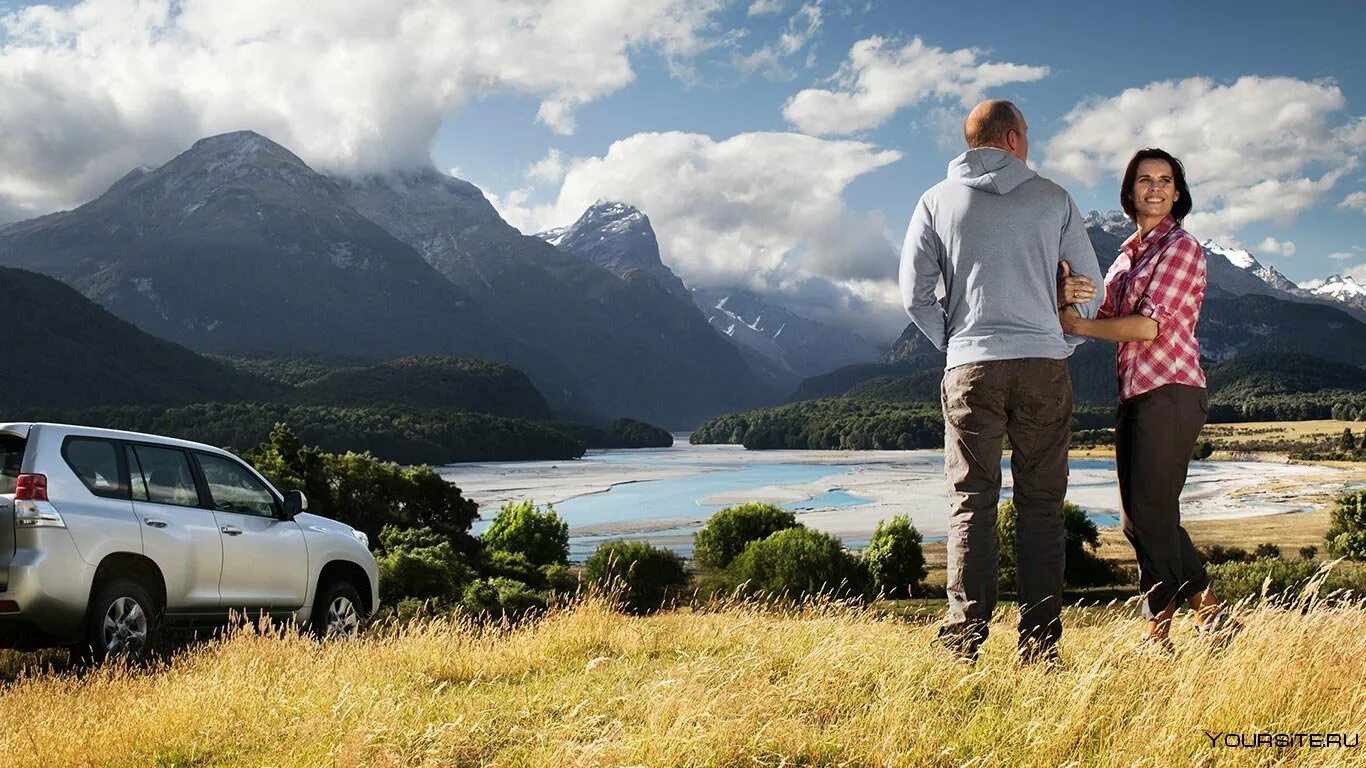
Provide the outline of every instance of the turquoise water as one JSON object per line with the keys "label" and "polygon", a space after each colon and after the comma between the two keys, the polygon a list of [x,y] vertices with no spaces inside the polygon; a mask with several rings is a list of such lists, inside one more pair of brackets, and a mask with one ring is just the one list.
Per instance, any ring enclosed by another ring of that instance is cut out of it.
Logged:
{"label": "turquoise water", "polygon": [[[859,464],[765,464],[718,469],[716,463],[690,461],[671,449],[647,450],[593,452],[593,459],[602,463],[667,464],[670,468],[691,467],[708,470],[688,477],[622,482],[603,492],[576,497],[555,505],[556,512],[574,529],[585,526],[658,520],[703,521],[726,505],[702,503],[698,500],[723,492],[729,493],[768,486],[805,484],[829,477],[829,491],[810,499],[779,504],[795,512],[820,509],[856,507],[870,502],[839,487],[839,476],[854,470]],[[570,537],[570,558],[578,563],[587,558],[601,542],[611,538],[644,539],[668,548],[685,557],[692,555],[692,537],[700,523],[615,536],[585,535]],[[1112,483],[1113,460],[1079,460],[1072,463],[1073,469],[1108,470],[1100,480],[1073,483],[1073,489]],[[1099,527],[1119,525],[1117,514],[1088,514]],[[936,471],[943,457],[928,453],[926,469]],[[866,546],[867,540],[846,539],[845,545],[856,548]],[[476,521],[473,530],[477,535],[488,526],[489,520]],[[1002,488],[1002,499],[1010,498],[1010,488]],[[939,541],[944,537],[927,537],[926,541]]]}

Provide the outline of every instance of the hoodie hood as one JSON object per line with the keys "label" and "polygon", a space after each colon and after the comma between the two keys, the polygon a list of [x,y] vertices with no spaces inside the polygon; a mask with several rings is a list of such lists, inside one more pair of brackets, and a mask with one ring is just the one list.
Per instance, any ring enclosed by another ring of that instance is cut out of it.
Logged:
{"label": "hoodie hood", "polygon": [[1005,150],[989,147],[968,150],[949,163],[947,178],[970,187],[1000,195],[1004,195],[1038,175],[1022,161]]}

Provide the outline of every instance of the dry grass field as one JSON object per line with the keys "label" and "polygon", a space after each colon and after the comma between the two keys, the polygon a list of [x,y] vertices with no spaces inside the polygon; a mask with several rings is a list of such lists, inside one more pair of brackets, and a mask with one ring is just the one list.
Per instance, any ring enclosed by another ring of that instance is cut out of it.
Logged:
{"label": "dry grass field", "polygon": [[286,632],[245,632],[192,648],[158,669],[136,671],[107,667],[80,674],[31,668],[33,656],[7,656],[0,706],[0,763],[14,768],[68,766],[997,766],[1344,765],[1366,761],[1360,747],[1229,747],[1263,733],[1357,734],[1366,729],[1366,605],[1319,603],[1305,612],[1256,605],[1243,611],[1246,630],[1221,651],[1182,626],[1172,633],[1180,649],[1173,658],[1135,654],[1138,622],[1127,607],[1066,609],[1063,665],[1055,670],[1018,666],[1013,657],[1013,610],[1003,610],[976,668],[953,662],[930,645],[932,625],[827,602],[783,612],[737,601],[707,612],[682,609],[647,617],[622,616],[593,598],[526,625],[489,631],[446,619],[379,631],[357,641],[324,645]]}

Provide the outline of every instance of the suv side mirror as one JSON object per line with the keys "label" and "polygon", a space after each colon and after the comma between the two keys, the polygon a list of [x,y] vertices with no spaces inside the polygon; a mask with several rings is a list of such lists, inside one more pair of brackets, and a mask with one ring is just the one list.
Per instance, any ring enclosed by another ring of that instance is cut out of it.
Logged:
{"label": "suv side mirror", "polygon": [[284,510],[285,518],[291,520],[301,513],[307,511],[308,507],[308,500],[306,496],[302,491],[297,490],[293,490],[285,493],[283,506]]}

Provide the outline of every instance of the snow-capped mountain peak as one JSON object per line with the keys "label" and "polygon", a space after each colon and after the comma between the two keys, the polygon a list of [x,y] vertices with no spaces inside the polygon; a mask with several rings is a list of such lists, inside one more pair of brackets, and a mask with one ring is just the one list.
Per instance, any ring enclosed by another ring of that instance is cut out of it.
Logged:
{"label": "snow-capped mountain peak", "polygon": [[1358,283],[1350,276],[1344,276],[1335,274],[1323,281],[1310,281],[1318,283],[1315,287],[1306,289],[1317,295],[1328,296],[1340,301],[1349,301],[1354,298],[1366,298],[1366,287]]}
{"label": "snow-capped mountain peak", "polygon": [[1201,244],[1207,252],[1223,255],[1228,261],[1241,269],[1255,271],[1263,268],[1254,256],[1245,249],[1227,248],[1211,239]]}

